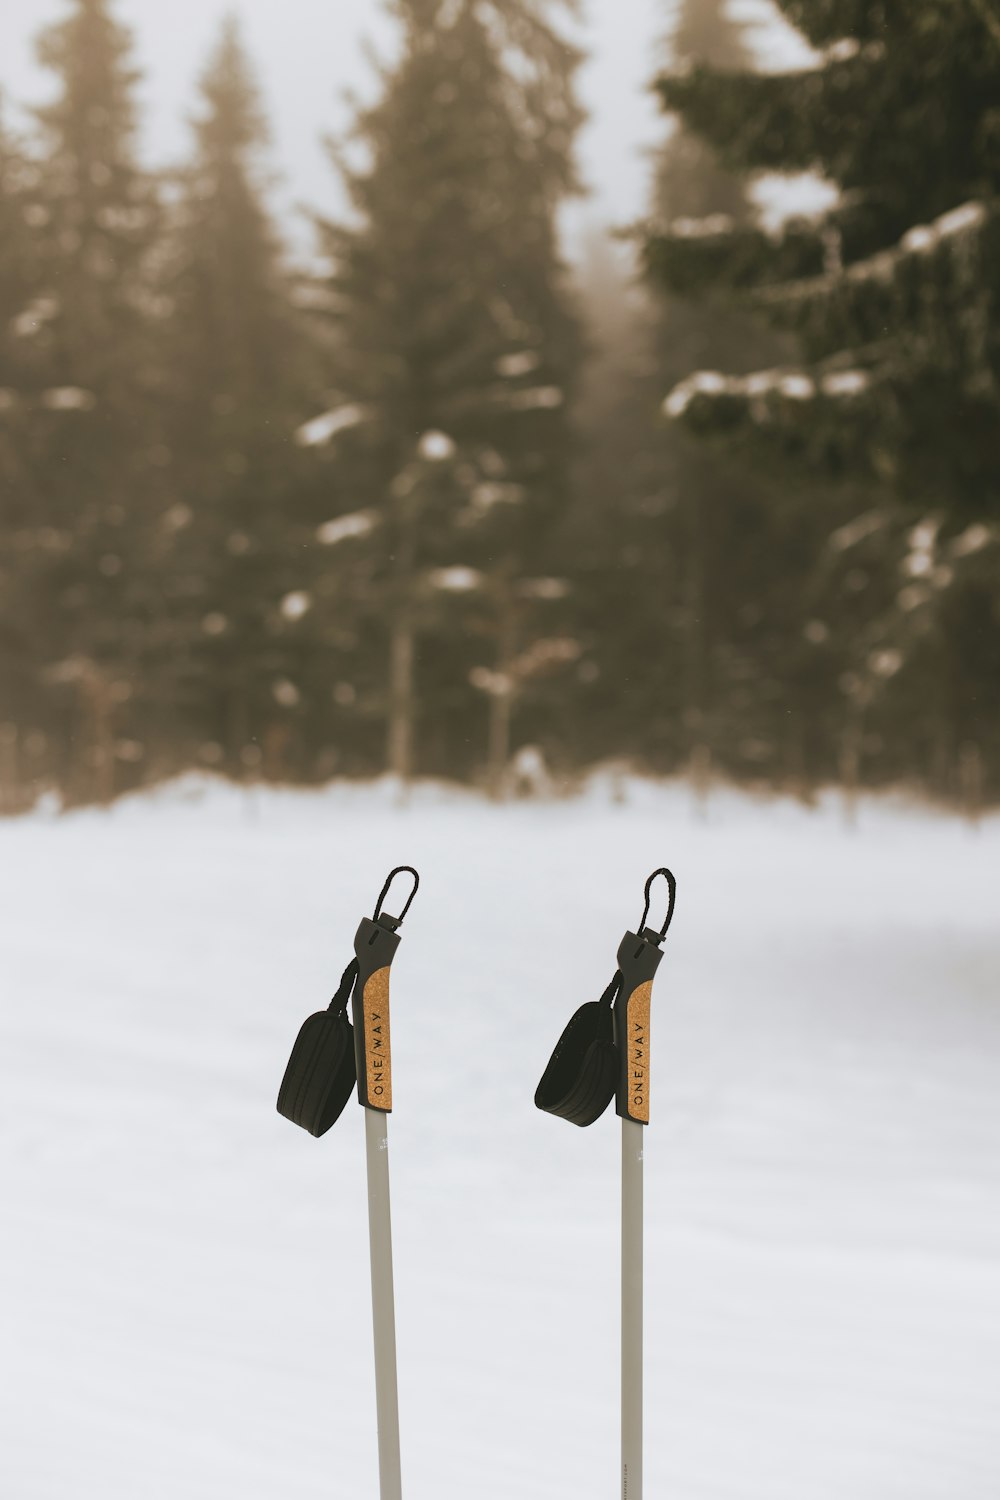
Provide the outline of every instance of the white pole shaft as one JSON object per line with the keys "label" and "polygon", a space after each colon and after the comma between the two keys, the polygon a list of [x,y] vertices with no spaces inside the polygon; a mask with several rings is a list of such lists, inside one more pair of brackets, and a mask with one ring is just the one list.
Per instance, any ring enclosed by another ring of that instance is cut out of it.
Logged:
{"label": "white pole shaft", "polygon": [[367,1172],[379,1463],[380,1500],[401,1500],[401,1480],[393,1278],[388,1159],[388,1115],[384,1112],[365,1108]]}
{"label": "white pole shaft", "polygon": [[642,1500],[643,1398],[643,1158],[645,1126],[624,1117],[622,1123],[622,1262],[621,1346],[621,1500]]}

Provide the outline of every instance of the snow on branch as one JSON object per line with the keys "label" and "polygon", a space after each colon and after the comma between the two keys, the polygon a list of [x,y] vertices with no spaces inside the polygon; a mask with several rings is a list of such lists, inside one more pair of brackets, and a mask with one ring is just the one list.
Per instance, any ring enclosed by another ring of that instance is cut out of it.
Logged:
{"label": "snow on branch", "polygon": [[836,529],[828,538],[828,547],[835,552],[845,552],[857,546],[862,542],[884,529],[888,520],[886,513],[877,509],[864,513]]}
{"label": "snow on branch", "polygon": [[335,545],[346,540],[367,535],[375,528],[379,520],[377,513],[372,510],[362,510],[334,518],[318,527],[316,534],[317,540],[324,545]]}
{"label": "snow on branch", "polygon": [[562,390],[556,386],[545,386],[517,389],[503,393],[502,402],[511,409],[519,411],[544,410],[553,410],[562,406],[564,398]]}
{"label": "snow on branch", "polygon": [[714,214],[701,219],[683,218],[672,221],[659,231],[653,226],[646,235],[644,253],[647,271],[680,296],[712,291],[721,285],[734,290],[744,290],[817,275],[824,265],[825,241],[820,228],[800,218],[788,220],[774,233],[758,225],[736,222],[727,214]]}
{"label": "snow on branch", "polygon": [[504,378],[515,379],[531,373],[541,365],[541,356],[537,350],[527,349],[506,354],[497,359],[495,366],[497,373]]}
{"label": "snow on branch", "polygon": [[456,452],[456,445],[453,439],[447,434],[438,430],[430,430],[422,433],[417,446],[417,451],[420,458],[429,462],[445,462],[453,458]]}
{"label": "snow on branch", "polygon": [[884,454],[877,437],[888,404],[899,398],[891,366],[871,370],[827,365],[803,368],[781,367],[738,376],[712,371],[698,371],[679,384],[668,396],[662,408],[666,417],[705,437],[719,443],[732,453],[751,451],[755,460],[823,473],[834,479],[847,473],[879,473]]}
{"label": "snow on branch", "polygon": [[293,622],[302,619],[310,610],[313,604],[312,597],[307,590],[295,590],[284,595],[279,606],[281,616],[285,619]]}
{"label": "snow on branch", "polygon": [[580,658],[583,649],[579,641],[571,637],[550,637],[537,640],[517,657],[510,667],[511,675],[517,680],[523,681],[562,666],[574,663]]}
{"label": "snow on branch", "polygon": [[508,481],[490,480],[482,480],[474,484],[470,492],[471,507],[475,515],[480,517],[487,514],[499,505],[519,504],[526,499],[527,493],[523,485]]}
{"label": "snow on branch", "polygon": [[[835,45],[828,54],[803,59],[805,66],[783,71],[733,71],[700,63],[661,77],[656,84],[667,110],[682,115],[686,126],[719,152],[723,164],[738,171],[809,171],[823,160],[833,180],[841,180],[855,148],[858,129],[849,122],[868,120],[873,82],[883,63],[880,45],[840,48]],[[831,132],[828,121],[837,119],[839,128]]]}
{"label": "snow on branch", "polygon": [[817,400],[842,401],[860,397],[871,387],[871,373],[861,369],[839,369],[821,373],[789,368],[776,368],[741,376],[726,375],[716,371],[697,371],[677,385],[663,403],[664,414],[673,421],[686,417],[693,403],[701,399],[711,402],[723,399],[747,409],[756,421],[764,420],[767,411],[762,404],[770,397],[784,403],[813,402]]}
{"label": "snow on branch", "polygon": [[1000,528],[982,523],[972,523],[950,543],[950,553],[953,558],[963,558],[972,556],[990,546],[1000,542]]}
{"label": "snow on branch", "polygon": [[850,38],[850,55],[855,55],[856,46],[883,43],[885,20],[882,8],[871,4],[871,0],[782,0],[782,21],[797,29],[796,33],[808,37],[811,44],[823,56],[835,56],[837,50],[843,46],[843,38]]}
{"label": "snow on branch", "polygon": [[41,393],[41,405],[50,411],[90,411],[97,405],[97,399],[93,392],[74,386],[48,388]]}
{"label": "snow on branch", "polygon": [[11,320],[10,327],[11,333],[18,338],[31,338],[38,334],[47,323],[52,321],[59,313],[59,304],[55,296],[43,295],[36,298],[15,317]]}
{"label": "snow on branch", "polygon": [[569,596],[571,588],[567,580],[553,577],[523,578],[516,586],[516,592],[521,598],[540,601],[554,601],[563,599]]}
{"label": "snow on branch", "polygon": [[477,591],[484,585],[484,576],[479,570],[461,565],[452,566],[431,570],[427,575],[427,580],[431,587],[442,592],[465,593]]}
{"label": "snow on branch", "polygon": [[468,679],[471,685],[489,696],[497,698],[510,698],[527,681],[578,661],[583,651],[580,642],[570,637],[549,637],[536,640],[509,664],[505,671],[497,671],[482,666],[471,669]]}
{"label": "snow on branch", "polygon": [[754,294],[753,302],[780,326],[796,329],[819,347],[834,349],[866,341],[875,330],[882,338],[904,328],[918,333],[927,340],[929,355],[940,365],[953,361],[977,367],[987,362],[987,351],[980,346],[985,317],[963,318],[958,315],[983,298],[982,258],[996,256],[995,233],[1000,217],[998,208],[974,199],[949,211],[926,225],[913,226],[894,246],[845,267],[778,286],[762,287]]}
{"label": "snow on branch", "polygon": [[348,403],[316,416],[298,428],[295,433],[295,442],[302,447],[323,446],[330,442],[335,435],[358,425],[370,418],[371,413],[369,408],[353,403]]}
{"label": "snow on branch", "polygon": [[929,225],[915,227],[904,234],[899,247],[905,254],[925,254],[937,248],[944,240],[983,227],[988,220],[989,214],[985,204],[978,200],[972,200],[940,216]]}

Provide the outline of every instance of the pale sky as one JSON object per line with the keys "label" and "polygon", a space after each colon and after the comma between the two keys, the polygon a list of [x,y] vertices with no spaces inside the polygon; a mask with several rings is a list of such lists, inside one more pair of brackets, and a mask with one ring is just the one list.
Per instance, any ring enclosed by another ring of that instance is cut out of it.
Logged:
{"label": "pale sky", "polygon": [[[237,12],[255,65],[272,129],[272,159],[280,184],[274,200],[288,237],[303,250],[311,246],[309,224],[295,212],[297,203],[335,213],[342,205],[337,180],[320,143],[322,132],[340,129],[350,117],[341,97],[345,86],[370,93],[374,78],[364,52],[365,38],[390,56],[394,32],[378,0],[117,0],[116,13],[133,31],[142,82],[143,153],[154,166],[182,159],[189,145],[186,123],[199,73],[226,11]],[[564,226],[571,253],[588,227],[621,225],[641,216],[646,206],[649,148],[664,138],[667,127],[648,85],[664,58],[664,37],[669,28],[674,0],[584,0],[584,21],[579,39],[590,55],[580,75],[580,91],[591,118],[579,139],[579,161],[592,194],[566,211]],[[6,114],[16,119],[15,105],[43,100],[51,84],[34,61],[33,38],[41,27],[66,13],[66,0],[0,0],[0,89],[7,98]],[[770,0],[731,0],[733,13],[754,26],[751,36],[763,66],[795,66],[809,55],[788,28],[775,24]],[[793,184],[791,206],[808,206]]]}

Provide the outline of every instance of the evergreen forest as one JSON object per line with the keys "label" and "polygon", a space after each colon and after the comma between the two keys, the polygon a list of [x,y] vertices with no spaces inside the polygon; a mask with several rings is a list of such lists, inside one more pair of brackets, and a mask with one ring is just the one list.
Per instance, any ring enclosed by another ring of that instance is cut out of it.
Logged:
{"label": "evergreen forest", "polygon": [[[0,811],[19,812],[52,792],[67,806],[101,801],[197,767],[236,779],[311,784],[337,777],[456,778],[503,798],[523,784],[569,787],[598,764],[793,792],[899,786],[976,812],[1000,799],[1000,10],[982,0],[779,0],[812,59],[789,72],[763,69],[724,0],[663,1],[663,47],[649,65],[663,120],[642,217],[568,249],[559,225],[565,204],[580,195],[580,27],[564,0],[390,0],[399,43],[330,150],[330,202],[313,206],[310,254],[295,246],[271,205],[274,167],[255,60],[230,20],[202,63],[184,160],[152,169],[143,157],[134,44],[112,0],[69,0],[36,42],[52,96],[29,116],[0,94]],[[805,174],[828,185],[822,210],[763,214],[759,182]]]}

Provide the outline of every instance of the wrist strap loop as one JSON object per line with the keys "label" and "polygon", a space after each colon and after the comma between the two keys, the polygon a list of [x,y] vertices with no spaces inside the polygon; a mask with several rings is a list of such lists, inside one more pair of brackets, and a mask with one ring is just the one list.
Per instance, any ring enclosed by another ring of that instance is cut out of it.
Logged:
{"label": "wrist strap loop", "polygon": [[665,867],[660,867],[651,874],[647,880],[644,888],[645,902],[643,913],[637,932],[642,935],[649,914],[652,884],[657,877],[662,875],[668,881],[668,907],[662,928],[659,930],[658,939],[662,942],[665,937],[673,915],[676,897],[676,881],[671,871]]}
{"label": "wrist strap loop", "polygon": [[383,923],[390,926],[394,930],[401,925],[417,892],[419,885],[419,875],[413,867],[403,865],[393,869],[388,876],[378,898],[372,920],[378,923],[380,916],[383,902],[396,876],[403,873],[411,875],[413,879],[412,889],[400,915],[395,918],[387,916],[382,919]]}

